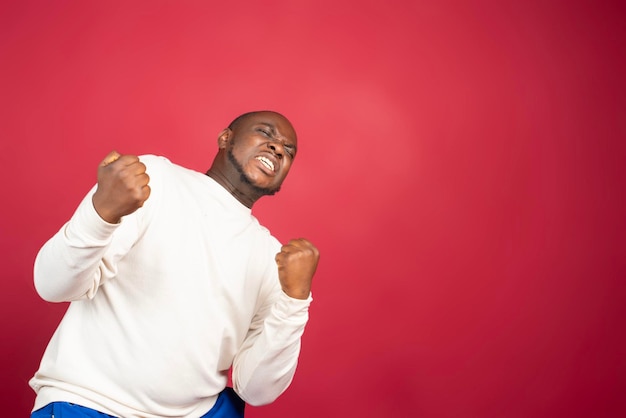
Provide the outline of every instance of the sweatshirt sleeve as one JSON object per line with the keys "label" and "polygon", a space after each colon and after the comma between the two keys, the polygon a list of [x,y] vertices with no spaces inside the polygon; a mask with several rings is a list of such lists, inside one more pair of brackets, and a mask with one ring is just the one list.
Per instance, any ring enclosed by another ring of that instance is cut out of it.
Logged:
{"label": "sweatshirt sleeve", "polygon": [[254,321],[240,351],[235,357],[233,365],[233,380],[234,388],[241,398],[251,405],[264,405],[272,402],[285,391],[290,384],[295,373],[301,346],[301,340],[308,317],[308,309],[312,299],[311,295],[307,300],[292,299],[278,287],[277,298],[268,308],[265,312],[260,312]]}
{"label": "sweatshirt sleeve", "polygon": [[119,224],[109,224],[99,216],[92,204],[92,196],[95,191],[95,186],[81,202],[71,219],[50,239],[44,244],[37,255],[34,265],[34,281],[37,292],[44,300],[52,302],[64,302],[94,297],[100,285],[116,275],[118,262],[130,248],[137,236],[137,223],[135,214],[124,217]]}

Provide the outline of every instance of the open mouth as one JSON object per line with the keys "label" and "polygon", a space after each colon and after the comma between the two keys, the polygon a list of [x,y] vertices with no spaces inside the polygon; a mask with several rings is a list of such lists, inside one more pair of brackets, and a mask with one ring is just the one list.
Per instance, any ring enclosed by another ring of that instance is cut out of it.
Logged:
{"label": "open mouth", "polygon": [[267,158],[262,156],[259,156],[255,158],[259,161],[271,171],[273,172],[274,170],[274,164],[271,160]]}

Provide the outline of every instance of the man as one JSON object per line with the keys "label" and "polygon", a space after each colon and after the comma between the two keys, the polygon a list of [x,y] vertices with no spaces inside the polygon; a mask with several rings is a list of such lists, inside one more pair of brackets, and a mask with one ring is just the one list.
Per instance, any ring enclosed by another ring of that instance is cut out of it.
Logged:
{"label": "man", "polygon": [[[290,122],[277,112],[263,111],[241,115],[217,137],[219,150],[206,175],[175,165],[163,157],[122,155],[112,151],[99,166],[97,185],[87,195],[67,224],[41,248],[35,262],[35,287],[42,298],[51,302],[71,301],[69,308],[47,347],[39,369],[29,383],[37,393],[32,417],[114,416],[125,417],[242,417],[244,402],[256,405],[271,403],[288,387],[294,374],[300,349],[300,341],[308,316],[311,284],[320,252],[306,239],[295,239],[282,246],[251,214],[252,205],[262,196],[276,194],[289,171],[297,151],[297,136]],[[232,365],[233,389],[225,388]]]}

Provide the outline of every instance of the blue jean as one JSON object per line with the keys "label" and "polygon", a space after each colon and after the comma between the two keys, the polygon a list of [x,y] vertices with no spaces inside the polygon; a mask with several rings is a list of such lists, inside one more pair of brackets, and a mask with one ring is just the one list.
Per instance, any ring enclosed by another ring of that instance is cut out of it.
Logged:
{"label": "blue jean", "polygon": [[[32,418],[115,418],[115,417],[95,410],[78,405],[65,402],[54,402],[30,414]],[[199,418],[244,418],[244,412],[245,402],[236,394],[232,388],[228,387],[220,393],[214,406],[204,415]]]}

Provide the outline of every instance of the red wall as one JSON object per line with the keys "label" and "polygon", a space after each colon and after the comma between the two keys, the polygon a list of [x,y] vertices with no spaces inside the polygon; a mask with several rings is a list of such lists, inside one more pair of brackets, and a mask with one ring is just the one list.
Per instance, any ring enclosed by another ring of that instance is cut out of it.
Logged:
{"label": "red wall", "polygon": [[322,255],[300,366],[292,388],[272,406],[249,409],[249,417],[614,417],[626,414],[625,245],[626,69],[624,7],[608,1],[448,1],[444,2],[335,0],[295,1],[266,0],[261,2],[85,1],[4,1],[0,7],[0,178],[2,194],[0,306],[3,416],[26,416],[35,396],[26,384],[66,306],[39,301],[32,286],[32,263],[39,246],[60,227],[95,180],[95,167],[108,151],[161,154],[190,167],[205,171],[214,155],[217,134],[231,118],[247,110],[269,108],[286,113],[299,130],[301,151],[282,193],[260,201],[254,212],[281,240],[304,235],[319,245]]}

